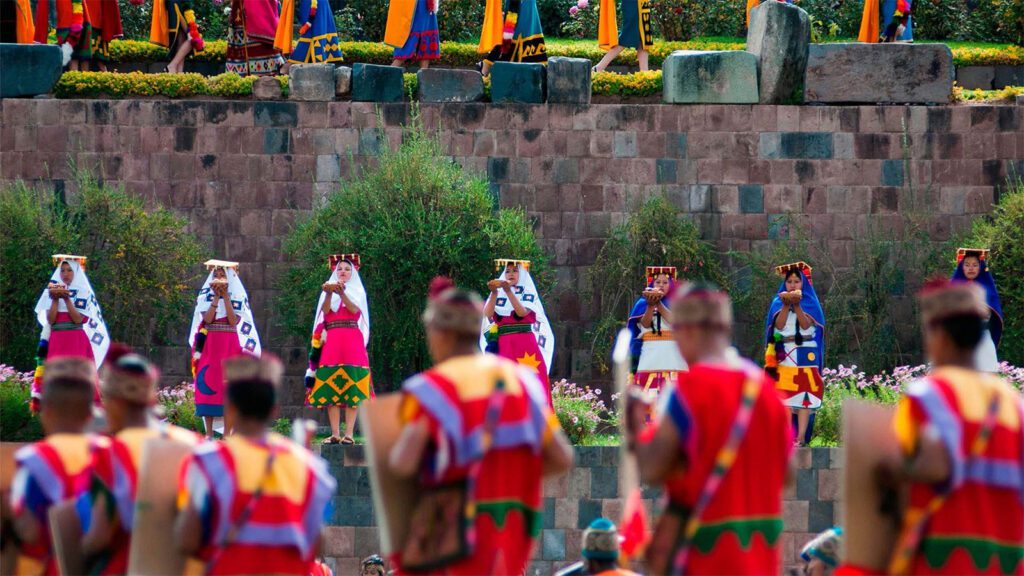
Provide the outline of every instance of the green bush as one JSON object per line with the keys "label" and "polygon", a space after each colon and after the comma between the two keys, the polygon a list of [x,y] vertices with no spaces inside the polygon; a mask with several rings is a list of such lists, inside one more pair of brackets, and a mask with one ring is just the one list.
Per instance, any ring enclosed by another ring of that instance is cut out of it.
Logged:
{"label": "green bush", "polygon": [[430,365],[419,315],[426,303],[426,291],[432,276],[448,274],[461,286],[480,291],[494,274],[493,259],[512,255],[534,261],[532,269],[542,293],[548,285],[544,255],[535,240],[531,224],[520,209],[496,209],[486,178],[468,172],[451,160],[437,137],[424,131],[415,109],[409,127],[405,130],[400,147],[393,151],[382,133],[377,132],[378,163],[351,176],[285,239],[284,251],[295,263],[279,284],[285,326],[294,334],[309,338],[310,320],[322,283],[326,277],[326,256],[338,252],[360,252],[364,268],[361,275],[369,296],[372,331],[369,354],[377,391],[392,389],[406,377]]}
{"label": "green bush", "polygon": [[101,304],[111,337],[139,347],[167,343],[163,336],[169,328],[179,329],[191,308],[196,271],[201,252],[195,237],[185,231],[187,221],[162,207],[147,209],[141,199],[97,182],[84,170],[75,169],[74,193],[66,204],[51,193],[34,190],[19,182],[5,186],[0,194],[0,220],[6,229],[0,265],[0,283],[4,295],[0,331],[3,336],[3,362],[24,368],[32,367],[39,331],[33,307],[53,268],[49,256],[57,252],[81,254],[89,257],[88,268],[90,281]]}
{"label": "green bush", "polygon": [[698,26],[701,16],[705,11],[706,4],[693,0],[651,0],[650,4],[652,23],[656,37],[666,41],[684,41],[689,40],[698,34]]}
{"label": "green bush", "polygon": [[200,433],[205,432],[203,418],[195,415],[194,388],[192,383],[184,381],[176,385],[159,389],[157,398],[159,411],[167,422],[173,425]]}
{"label": "green bush", "polygon": [[639,72],[628,74],[619,74],[607,72],[600,72],[592,75],[592,94],[596,96],[634,96],[641,97],[659,95],[663,89],[663,78],[662,71]]}
{"label": "green bush", "polygon": [[29,410],[29,405],[31,394],[32,372],[21,373],[10,366],[0,364],[0,441],[7,442],[34,442],[44,437],[40,422]]}
{"label": "green bush", "polygon": [[[226,37],[228,19],[223,10],[230,5],[230,0],[225,0],[222,4],[211,0],[200,0],[193,2],[197,23],[204,38],[214,39]],[[120,2],[119,4],[125,38],[148,40],[150,31],[152,8],[152,2],[147,2],[137,6],[128,2]]]}
{"label": "green bush", "polygon": [[1014,175],[1008,187],[1001,195],[991,214],[975,221],[971,231],[962,241],[962,245],[985,247],[992,249],[991,267],[999,292],[1003,310],[1004,328],[999,350],[1000,360],[1007,361],[1014,365],[1024,366],[1024,315],[1024,255],[1024,182],[1019,175]]}
{"label": "green bush", "polygon": [[[145,96],[163,96],[171,98],[183,98],[205,95],[233,98],[250,97],[256,77],[242,77],[233,72],[207,77],[195,73],[175,74],[148,74],[140,72],[123,73],[107,72],[65,72],[54,88],[54,95],[58,98],[102,97],[109,98],[127,98]],[[285,97],[288,93],[288,76],[275,76],[280,84]]]}
{"label": "green bush", "polygon": [[677,266],[679,279],[710,280],[723,285],[725,280],[712,247],[701,239],[697,227],[684,216],[685,212],[677,208],[665,196],[655,196],[639,206],[635,206],[627,221],[612,230],[589,272],[590,289],[584,292],[591,307],[597,311],[597,322],[588,335],[590,339],[593,365],[602,373],[609,369],[610,351],[615,334],[625,323],[632,306],[645,286],[645,268],[649,265]]}

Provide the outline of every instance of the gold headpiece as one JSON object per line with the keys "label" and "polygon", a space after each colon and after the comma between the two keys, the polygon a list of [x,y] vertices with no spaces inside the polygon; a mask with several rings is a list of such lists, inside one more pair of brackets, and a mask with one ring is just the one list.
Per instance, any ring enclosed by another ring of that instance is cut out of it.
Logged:
{"label": "gold headpiece", "polygon": [[350,261],[356,269],[360,269],[361,265],[360,255],[357,253],[348,253],[346,254],[333,254],[328,257],[328,263],[329,269],[333,271],[341,261]]}
{"label": "gold headpiece", "polygon": [[797,269],[802,270],[807,279],[810,280],[812,275],[812,268],[806,263],[802,261],[791,263],[778,266],[774,269],[776,273],[781,276],[785,276],[790,270]]}
{"label": "gold headpiece", "polygon": [[483,302],[476,293],[459,289],[449,277],[436,277],[431,283],[428,293],[428,304],[422,316],[423,325],[443,330],[447,330],[462,334],[473,335],[479,335],[483,318]]}
{"label": "gold headpiece", "polygon": [[217,268],[229,268],[233,269],[237,272],[239,264],[238,262],[219,260],[215,259],[211,259],[204,262],[204,266],[211,271]]}
{"label": "gold headpiece", "polygon": [[655,277],[662,274],[666,274],[673,280],[677,278],[677,268],[673,266],[646,266],[646,275],[648,283],[652,282]]}
{"label": "gold headpiece", "polygon": [[704,283],[685,282],[675,293],[671,305],[675,325],[700,325],[728,330],[732,327],[733,319],[731,300],[726,292],[713,285]]}
{"label": "gold headpiece", "polygon": [[224,369],[225,379],[228,384],[239,381],[250,382],[263,382],[271,385],[276,388],[280,388],[284,371],[283,363],[273,354],[264,353],[259,359],[245,354],[224,360]]}
{"label": "gold headpiece", "polygon": [[101,369],[102,391],[104,397],[120,398],[141,405],[154,405],[157,398],[156,390],[159,378],[159,371],[149,360],[135,353],[130,353],[119,357],[112,362],[106,361]]}
{"label": "gold headpiece", "polygon": [[97,381],[97,371],[93,361],[82,357],[59,357],[45,362],[43,373],[43,387],[45,388],[48,382],[58,379],[73,379],[82,381],[92,385]]}
{"label": "gold headpiece", "polygon": [[984,291],[977,283],[967,282],[951,282],[943,277],[927,283],[918,296],[920,304],[922,320],[925,325],[930,325],[938,321],[955,316],[975,315],[984,319],[988,312]]}
{"label": "gold headpiece", "polygon": [[495,270],[500,270],[506,267],[510,264],[514,264],[518,266],[522,266],[525,270],[529,271],[530,266],[531,262],[528,260],[516,259],[495,259]]}
{"label": "gold headpiece", "polygon": [[86,267],[87,257],[83,256],[66,254],[53,254],[52,257],[53,265],[56,266],[61,262],[66,260],[75,261],[79,263],[80,267],[84,270]]}

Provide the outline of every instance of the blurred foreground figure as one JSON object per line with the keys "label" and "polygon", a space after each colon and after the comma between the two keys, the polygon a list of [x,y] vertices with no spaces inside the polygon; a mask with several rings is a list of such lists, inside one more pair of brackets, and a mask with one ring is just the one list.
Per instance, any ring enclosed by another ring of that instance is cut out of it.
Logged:
{"label": "blurred foreground figure", "polygon": [[411,509],[405,512],[409,529],[395,556],[401,574],[404,570],[447,575],[523,575],[538,535],[542,510],[542,476],[564,472],[572,465],[572,449],[548,403],[547,392],[533,369],[495,355],[481,353],[479,343],[484,304],[477,295],[459,289],[447,278],[436,278],[430,286],[430,300],[423,317],[434,367],[407,380],[403,385],[400,418],[405,425],[390,452],[389,469],[398,476],[416,477],[417,495]]}
{"label": "blurred foreground figure", "polygon": [[908,508],[903,512],[900,533],[889,569],[893,574],[1021,574],[1024,570],[1024,448],[1022,436],[1022,398],[1004,380],[975,369],[975,352],[990,313],[983,290],[975,283],[951,283],[943,279],[930,282],[920,294],[925,353],[934,370],[926,377],[909,385],[896,411],[893,428],[903,457],[888,460],[880,468],[880,477],[887,485],[909,489]]}
{"label": "blurred foreground figure", "polygon": [[757,366],[737,356],[731,347],[732,313],[730,297],[713,285],[688,283],[678,290],[672,302],[674,336],[690,371],[679,374],[678,386],[666,395],[653,426],[644,427],[646,404],[633,395],[628,408],[628,442],[634,446],[641,477],[649,484],[663,483],[669,501],[647,550],[647,566],[652,574],[777,574],[780,567],[778,540],[782,530],[782,493],[793,443],[789,415],[775,390],[774,382]]}

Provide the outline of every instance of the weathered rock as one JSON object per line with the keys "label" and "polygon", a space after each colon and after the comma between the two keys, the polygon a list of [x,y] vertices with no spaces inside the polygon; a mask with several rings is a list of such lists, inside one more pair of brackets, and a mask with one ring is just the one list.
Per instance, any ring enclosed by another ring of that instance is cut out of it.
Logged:
{"label": "weathered rock", "polygon": [[758,58],[759,86],[759,102],[771,104],[798,102],[803,85],[811,35],[810,18],[804,10],[794,5],[776,1],[766,1],[751,9],[746,49]]}
{"label": "weathered rock", "polygon": [[541,64],[498,62],[491,67],[491,102],[543,103],[545,99],[545,66]]}
{"label": "weathered rock", "polygon": [[403,70],[397,67],[358,63],[353,66],[352,101],[383,102],[399,102],[403,100]]}
{"label": "weathered rock", "polygon": [[956,78],[957,84],[966,89],[983,89],[987,90],[992,89],[995,76],[995,67],[991,66],[961,66],[956,69]]}
{"label": "weathered rock", "polygon": [[273,100],[282,98],[282,91],[280,83],[276,78],[270,77],[258,77],[253,84],[253,98],[260,100]]}
{"label": "weathered rock", "polygon": [[589,60],[580,58],[553,57],[548,60],[547,71],[547,102],[552,103],[560,103],[589,105],[591,101],[592,86],[591,79],[592,64]]}
{"label": "weathered rock", "polygon": [[753,54],[745,51],[674,51],[665,61],[663,67],[663,100],[667,103],[739,103],[750,104],[758,102],[757,59]]}
{"label": "weathered rock", "polygon": [[868,44],[850,43],[846,44],[817,44],[810,47],[805,86],[805,101],[828,103],[943,103],[950,102],[954,76],[954,69],[951,50],[944,44],[906,44],[894,43]]}
{"label": "weathered rock", "polygon": [[1017,95],[1016,98],[1016,104],[1019,106],[1024,106],[1024,95]]}
{"label": "weathered rock", "polygon": [[481,100],[484,94],[483,80],[479,72],[472,70],[465,70],[429,68],[417,71],[419,98],[422,102],[473,102]]}
{"label": "weathered rock", "polygon": [[995,67],[995,73],[993,83],[994,89],[1001,89],[1010,86],[1020,86],[1024,85],[1024,65],[1001,65]]}
{"label": "weathered rock", "polygon": [[49,93],[62,74],[62,59],[61,50],[55,45],[5,44],[0,44],[0,74],[3,78],[0,82],[0,97],[34,96]]}
{"label": "weathered rock", "polygon": [[289,69],[289,98],[294,100],[307,101],[334,101],[336,81],[334,64],[292,64]]}
{"label": "weathered rock", "polygon": [[345,66],[340,66],[335,68],[335,96],[346,96],[351,93],[352,81],[352,68]]}

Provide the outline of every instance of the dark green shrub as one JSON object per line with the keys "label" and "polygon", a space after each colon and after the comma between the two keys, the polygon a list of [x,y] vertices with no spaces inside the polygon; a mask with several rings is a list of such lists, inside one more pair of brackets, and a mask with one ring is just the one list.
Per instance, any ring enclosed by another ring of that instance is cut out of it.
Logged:
{"label": "dark green shrub", "polygon": [[[230,5],[230,0],[226,0],[222,3],[218,3],[211,0],[197,0],[193,4],[197,22],[204,39],[225,39],[228,19],[223,10]],[[119,6],[121,14],[123,31],[125,39],[148,40],[150,32],[152,8],[152,2],[147,1],[137,6],[128,2],[120,2]]]}
{"label": "dark green shrub", "polygon": [[284,243],[285,253],[296,262],[280,282],[282,314],[286,328],[308,342],[311,317],[326,271],[326,257],[333,252],[360,252],[364,268],[361,275],[368,292],[372,327],[369,355],[378,392],[395,388],[404,378],[430,365],[420,318],[430,280],[437,274],[448,274],[461,286],[481,292],[494,273],[493,259],[513,255],[535,261],[532,269],[542,291],[547,285],[543,254],[535,240],[532,228],[521,209],[496,209],[486,179],[466,171],[448,157],[442,144],[420,126],[415,112],[398,149],[393,152],[382,134],[378,133],[380,153],[377,164],[351,176],[337,192],[330,194],[309,219],[299,223]]}
{"label": "dark green shrub", "polygon": [[32,442],[43,438],[43,432],[39,420],[29,411],[29,403],[31,392],[32,372],[21,373],[9,366],[0,364],[0,441],[7,442]]}
{"label": "dark green shrub", "polygon": [[712,247],[702,239],[696,226],[664,196],[656,196],[633,210],[627,221],[612,230],[589,272],[590,290],[586,293],[591,308],[596,310],[596,324],[588,334],[591,344],[593,366],[602,373],[609,369],[610,351],[616,332],[625,325],[630,309],[645,287],[645,268],[649,265],[668,265],[677,267],[679,279],[707,279],[724,286],[724,277]]}
{"label": "dark green shrub", "polygon": [[1024,310],[1024,250],[1024,182],[1016,175],[1009,187],[1001,196],[990,215],[976,220],[969,235],[962,240],[963,245],[987,247],[992,250],[991,267],[999,292],[1004,315],[1004,328],[999,350],[1000,360],[1007,361],[1016,366],[1024,366]]}
{"label": "dark green shrub", "polygon": [[186,220],[161,207],[147,210],[142,200],[125,192],[99,183],[83,170],[75,169],[74,193],[66,203],[51,193],[33,190],[19,182],[4,187],[0,194],[0,220],[5,227],[0,266],[0,283],[3,295],[1,325],[3,361],[22,368],[32,368],[39,331],[33,310],[35,302],[53,269],[50,255],[57,252],[82,254],[89,257],[88,266],[89,278],[100,302],[111,337],[139,347],[165,343],[161,337],[168,328],[179,328],[185,322],[192,303],[197,263],[202,255],[195,237],[185,232]]}

